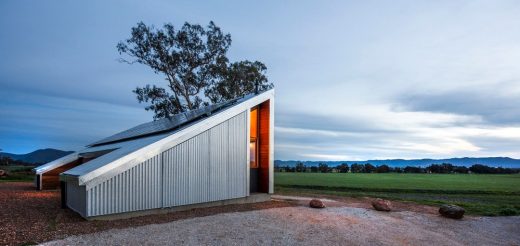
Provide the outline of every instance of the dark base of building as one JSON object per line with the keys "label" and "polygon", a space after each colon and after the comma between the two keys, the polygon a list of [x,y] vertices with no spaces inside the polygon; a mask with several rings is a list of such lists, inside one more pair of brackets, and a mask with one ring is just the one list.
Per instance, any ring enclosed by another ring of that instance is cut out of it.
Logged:
{"label": "dark base of building", "polygon": [[173,212],[184,211],[196,208],[202,208],[219,206],[235,204],[242,204],[263,202],[271,200],[271,195],[266,193],[254,193],[247,197],[231,199],[204,203],[192,204],[167,208],[163,208],[130,212],[115,214],[96,216],[85,218],[88,220],[113,220],[124,219],[155,214],[164,214]]}

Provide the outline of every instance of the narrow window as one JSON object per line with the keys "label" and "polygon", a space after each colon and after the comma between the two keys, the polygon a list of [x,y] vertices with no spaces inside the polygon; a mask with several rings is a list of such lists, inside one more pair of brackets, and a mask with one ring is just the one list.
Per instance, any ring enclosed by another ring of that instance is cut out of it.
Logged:
{"label": "narrow window", "polygon": [[258,143],[258,108],[254,108],[251,110],[250,117],[250,167],[253,168],[258,168],[259,163],[258,162],[258,147],[257,149]]}

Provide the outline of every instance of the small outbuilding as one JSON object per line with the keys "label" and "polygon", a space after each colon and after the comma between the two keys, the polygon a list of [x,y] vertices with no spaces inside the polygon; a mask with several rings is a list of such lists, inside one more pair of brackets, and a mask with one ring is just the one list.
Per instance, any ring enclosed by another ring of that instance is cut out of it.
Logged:
{"label": "small outbuilding", "polygon": [[88,145],[86,148],[36,168],[35,184],[38,190],[61,188],[62,206],[70,208],[86,218],[93,219],[143,214],[157,209],[184,207],[196,204],[200,205],[222,204],[242,201],[255,194],[273,194],[274,88],[264,92],[186,112],[140,125]]}

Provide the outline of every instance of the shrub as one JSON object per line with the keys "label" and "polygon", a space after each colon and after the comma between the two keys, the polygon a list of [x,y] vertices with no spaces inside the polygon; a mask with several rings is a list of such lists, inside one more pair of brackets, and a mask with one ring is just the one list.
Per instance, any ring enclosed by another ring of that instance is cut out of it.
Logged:
{"label": "shrub", "polygon": [[367,163],[364,166],[364,172],[367,173],[371,173],[375,171],[376,170],[375,166],[371,165],[373,164]]}
{"label": "shrub", "polygon": [[519,215],[520,213],[520,212],[513,208],[507,207],[508,208],[504,208],[499,211],[499,214],[503,216],[512,216]]}
{"label": "shrub", "polygon": [[424,173],[425,171],[426,170],[420,167],[407,166],[404,168],[404,172],[407,173]]}
{"label": "shrub", "polygon": [[387,173],[391,171],[391,168],[387,165],[383,164],[383,165],[377,167],[376,170],[377,173]]}
{"label": "shrub", "polygon": [[339,171],[341,173],[348,173],[349,169],[349,168],[348,164],[342,163],[344,164],[339,165],[336,167]]}
{"label": "shrub", "polygon": [[354,173],[359,173],[364,172],[364,166],[363,164],[359,164],[355,163],[356,164],[352,164],[351,167],[351,172]]}

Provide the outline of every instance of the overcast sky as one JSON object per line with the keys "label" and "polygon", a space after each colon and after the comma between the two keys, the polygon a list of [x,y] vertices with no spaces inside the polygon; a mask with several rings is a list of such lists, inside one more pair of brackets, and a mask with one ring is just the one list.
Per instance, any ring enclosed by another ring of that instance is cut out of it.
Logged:
{"label": "overcast sky", "polygon": [[354,160],[392,158],[432,158],[474,156],[507,156],[520,158],[520,1],[256,1],[210,1],[206,3],[163,1],[16,1],[0,1],[0,148],[7,152],[24,153],[47,147],[69,150],[76,150],[94,141],[152,119],[152,114],[138,104],[131,90],[149,83],[164,84],[163,79],[143,65],[118,63],[117,42],[129,37],[130,30],[139,20],[158,27],[167,22],[180,26],[184,21],[206,25],[211,19],[226,32],[231,33],[233,41],[229,54],[232,61],[248,59],[263,61],[268,67],[267,75],[276,87],[275,158],[286,160]]}

